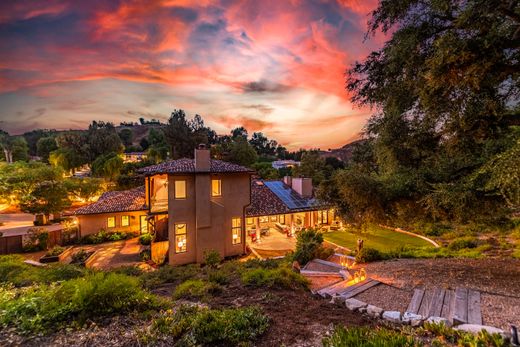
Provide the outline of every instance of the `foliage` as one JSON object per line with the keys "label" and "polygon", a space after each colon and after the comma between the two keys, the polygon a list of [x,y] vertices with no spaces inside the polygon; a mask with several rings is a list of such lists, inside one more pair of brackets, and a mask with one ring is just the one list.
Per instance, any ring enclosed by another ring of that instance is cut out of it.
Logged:
{"label": "foliage", "polygon": [[92,162],[99,157],[112,153],[118,154],[123,152],[124,147],[113,124],[109,122],[94,121],[90,124],[85,136],[85,138],[88,144],[90,162]]}
{"label": "foliage", "polygon": [[133,133],[131,129],[125,128],[124,128],[118,134],[124,146],[127,147],[131,146],[133,142]]}
{"label": "foliage", "polygon": [[462,237],[464,238],[459,238],[452,241],[448,246],[449,249],[457,251],[462,249],[469,248],[476,248],[479,244],[479,240],[473,237]]}
{"label": "foliage", "polygon": [[95,197],[102,193],[104,189],[102,179],[94,178],[78,178],[72,177],[64,180],[63,182],[69,194],[73,197],[78,200],[82,200],[88,202],[92,201],[94,197]]}
{"label": "foliage", "polygon": [[71,256],[73,265],[74,264],[84,264],[88,258],[92,255],[92,252],[88,252],[84,249],[80,249],[80,250],[76,252]]}
{"label": "foliage", "polygon": [[221,263],[222,259],[219,252],[215,250],[205,250],[203,256],[204,254],[204,262],[208,267],[215,268]]}
{"label": "foliage", "polygon": [[172,338],[178,341],[175,345],[212,346],[216,345],[229,346],[245,346],[257,339],[266,331],[269,325],[269,319],[258,307],[233,308],[220,310],[185,306],[181,306],[178,310],[162,312],[160,317],[154,320],[148,334],[143,335],[142,342],[152,344],[158,338]]}
{"label": "foliage", "polygon": [[164,130],[165,139],[171,150],[171,155],[173,159],[183,158],[184,157],[189,158],[193,157],[195,147],[200,144],[207,144],[215,142],[216,134],[213,130],[205,126],[201,117],[197,114],[191,121],[186,119],[186,113],[181,109],[173,111]]}
{"label": "foliage", "polygon": [[359,263],[364,263],[382,260],[386,259],[386,257],[384,253],[382,253],[376,249],[368,247],[363,247],[356,255],[356,262]]}
{"label": "foliage", "polygon": [[323,250],[322,242],[323,244],[323,234],[315,229],[306,229],[297,234],[297,239],[296,246],[293,257],[294,260],[303,265],[316,258],[326,257],[328,253]]}
{"label": "foliage", "polygon": [[66,188],[62,181],[56,180],[51,181],[42,181],[36,185],[31,193],[31,195],[23,197],[20,202],[20,206],[21,210],[28,213],[49,215],[49,214],[63,211],[65,208],[69,207],[71,203],[69,199],[68,193]]}
{"label": "foliage", "polygon": [[123,160],[118,154],[114,152],[109,152],[111,153],[100,155],[94,160],[92,164],[92,175],[99,177],[103,177],[110,180],[115,180],[116,177],[119,176],[121,170],[123,166]]}
{"label": "foliage", "polygon": [[410,347],[421,346],[422,344],[413,338],[385,328],[379,328],[375,329],[362,327],[363,328],[352,327],[348,328],[341,326],[337,326],[334,330],[333,334],[329,337],[324,338],[322,342],[324,347],[376,347],[380,346],[391,347]]}
{"label": "foliage", "polygon": [[73,265],[63,264],[58,263],[54,264],[49,264],[43,268],[39,268],[23,263],[24,259],[21,255],[8,255],[6,256],[0,256],[0,283],[6,283],[11,284],[17,287],[27,286],[32,284],[43,283],[49,283],[66,280],[83,276],[85,274],[86,270]]}
{"label": "foliage", "polygon": [[268,287],[290,289],[307,288],[308,282],[306,278],[286,267],[282,267],[274,269],[270,269],[256,268],[244,270],[241,276],[242,284],[255,287]]}
{"label": "foliage", "polygon": [[312,178],[313,184],[318,185],[321,183],[331,175],[333,170],[332,168],[327,166],[325,159],[320,156],[318,151],[313,150],[303,153],[300,165],[293,168],[293,175],[296,177],[308,177]]}
{"label": "foliage", "polygon": [[240,137],[235,140],[230,144],[229,149],[228,155],[225,159],[233,163],[248,167],[258,160],[258,155],[254,149],[247,141]]}
{"label": "foliage", "polygon": [[152,235],[149,233],[144,233],[139,236],[139,243],[143,245],[150,245],[152,241]]}
{"label": "foliage", "polygon": [[145,249],[141,251],[140,250],[139,256],[140,260],[146,262],[150,260],[151,258],[151,250],[149,249]]}
{"label": "foliage", "polygon": [[47,249],[47,243],[49,236],[48,232],[45,228],[38,227],[34,228],[29,228],[27,231],[26,240],[23,246],[24,252],[33,252]]}
{"label": "foliage", "polygon": [[102,228],[99,232],[92,234],[87,235],[81,238],[79,241],[82,244],[99,244],[105,242],[113,241],[117,241],[129,239],[136,236],[135,232],[115,231],[108,232]]}
{"label": "foliage", "polygon": [[438,324],[426,322],[422,329],[422,335],[428,335],[432,334],[438,338],[441,338],[441,341],[445,341],[465,347],[479,346],[494,347],[505,347],[511,345],[499,333],[491,334],[484,330],[483,330],[477,334],[468,333],[461,331],[459,331],[447,326],[443,323]]}
{"label": "foliage", "polygon": [[10,165],[4,163],[0,163],[0,197],[14,204],[26,199],[30,199],[34,190],[39,187],[41,183],[46,181],[55,182],[59,182],[62,178],[62,171],[39,162],[31,162],[27,163],[23,162],[17,162]]}
{"label": "foliage", "polygon": [[106,315],[127,313],[136,310],[152,307],[154,303],[153,297],[141,288],[137,279],[120,274],[100,272],[86,275],[85,277],[65,281],[58,285],[42,285],[23,290],[17,290],[10,301],[0,303],[0,325],[7,327],[11,326],[24,333],[45,332],[69,323],[73,320],[80,325],[88,319],[97,319]]}
{"label": "foliage", "polygon": [[253,164],[252,163],[251,168],[256,171],[259,177],[263,179],[276,179],[280,177],[279,172],[277,169],[273,168],[271,162],[257,162]]}
{"label": "foliage", "polygon": [[57,256],[64,252],[65,251],[65,247],[57,246],[55,246],[45,254],[48,256]]}
{"label": "foliage", "polygon": [[190,279],[178,285],[175,289],[173,296],[176,299],[204,299],[209,295],[221,291],[221,287],[217,284],[212,282],[208,282],[200,279]]}
{"label": "foliage", "polygon": [[194,277],[199,273],[200,269],[199,265],[195,264],[174,267],[169,265],[165,265],[154,271],[149,272],[145,273],[141,276],[141,280],[144,286],[148,288],[151,288],[161,284],[168,283],[174,283],[187,280]]}
{"label": "foliage", "polygon": [[41,157],[44,162],[48,163],[50,154],[58,148],[57,145],[55,138],[52,136],[48,136],[50,137],[43,137],[38,140],[36,146],[37,150],[36,151],[37,155]]}
{"label": "foliage", "polygon": [[376,35],[381,29],[390,36],[382,48],[370,54],[364,61],[355,63],[348,72],[347,87],[354,103],[377,110],[365,128],[365,143],[357,149],[347,173],[338,175],[324,195],[346,215],[361,219],[391,220],[409,222],[417,220],[465,222],[479,220],[497,221],[508,216],[515,203],[518,184],[517,171],[519,134],[516,126],[520,124],[518,101],[520,86],[518,34],[520,4],[515,2],[471,0],[462,2],[453,0],[429,1],[408,0],[404,1],[381,1],[372,14],[368,35]]}

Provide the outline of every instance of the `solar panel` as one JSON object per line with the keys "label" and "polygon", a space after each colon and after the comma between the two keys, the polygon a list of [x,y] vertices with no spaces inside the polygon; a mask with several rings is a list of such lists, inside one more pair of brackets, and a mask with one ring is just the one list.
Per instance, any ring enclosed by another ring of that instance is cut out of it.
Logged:
{"label": "solar panel", "polygon": [[301,209],[310,208],[316,205],[319,205],[315,198],[305,198],[301,196],[289,187],[280,181],[265,181],[264,183],[277,197],[281,199],[284,204],[290,209]]}

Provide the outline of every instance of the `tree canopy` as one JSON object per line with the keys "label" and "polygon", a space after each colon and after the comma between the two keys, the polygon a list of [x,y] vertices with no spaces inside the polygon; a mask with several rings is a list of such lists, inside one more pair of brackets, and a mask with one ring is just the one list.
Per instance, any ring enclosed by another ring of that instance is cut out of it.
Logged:
{"label": "tree canopy", "polygon": [[[342,172],[335,175],[324,195],[334,201],[352,216],[381,216],[400,219],[427,218],[466,221],[481,218],[496,218],[507,215],[507,208],[518,207],[514,189],[518,177],[515,153],[519,135],[515,128],[520,122],[519,100],[520,54],[520,3],[516,1],[482,0],[457,1],[453,0],[383,0],[372,14],[367,35],[376,34],[380,29],[391,36],[380,50],[372,52],[364,61],[356,63],[347,73],[347,87],[356,105],[372,107],[375,113],[366,126],[364,134],[368,141],[359,146],[347,174]],[[349,206],[340,200],[349,197]],[[496,170],[497,166],[506,172]]]}

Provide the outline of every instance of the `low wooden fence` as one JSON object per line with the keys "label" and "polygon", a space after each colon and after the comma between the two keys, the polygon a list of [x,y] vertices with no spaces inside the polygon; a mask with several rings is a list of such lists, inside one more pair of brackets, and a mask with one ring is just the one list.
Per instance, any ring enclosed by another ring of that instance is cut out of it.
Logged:
{"label": "low wooden fence", "polygon": [[[0,255],[3,255],[23,252],[23,241],[24,235],[14,235],[10,236],[9,235],[5,236],[0,236]],[[63,242],[62,230],[53,230],[48,232],[49,236],[47,242],[47,248],[51,248],[57,245],[61,245]]]}

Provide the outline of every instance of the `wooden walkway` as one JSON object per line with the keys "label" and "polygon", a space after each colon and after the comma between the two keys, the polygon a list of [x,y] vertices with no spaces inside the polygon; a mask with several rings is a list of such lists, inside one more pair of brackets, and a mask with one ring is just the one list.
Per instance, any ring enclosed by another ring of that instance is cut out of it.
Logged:
{"label": "wooden walkway", "polygon": [[371,278],[367,278],[367,279],[361,282],[354,284],[348,284],[349,280],[345,280],[338,282],[334,284],[321,289],[317,291],[317,294],[326,297],[339,296],[344,299],[348,299],[353,297],[381,283],[380,282]]}
{"label": "wooden walkway", "polygon": [[441,317],[445,318],[451,323],[456,325],[469,323],[482,325],[482,320],[480,298],[480,292],[465,288],[457,288],[453,290],[439,288],[429,289],[430,290],[415,289],[413,296],[408,306],[407,312],[421,315],[424,317]]}

